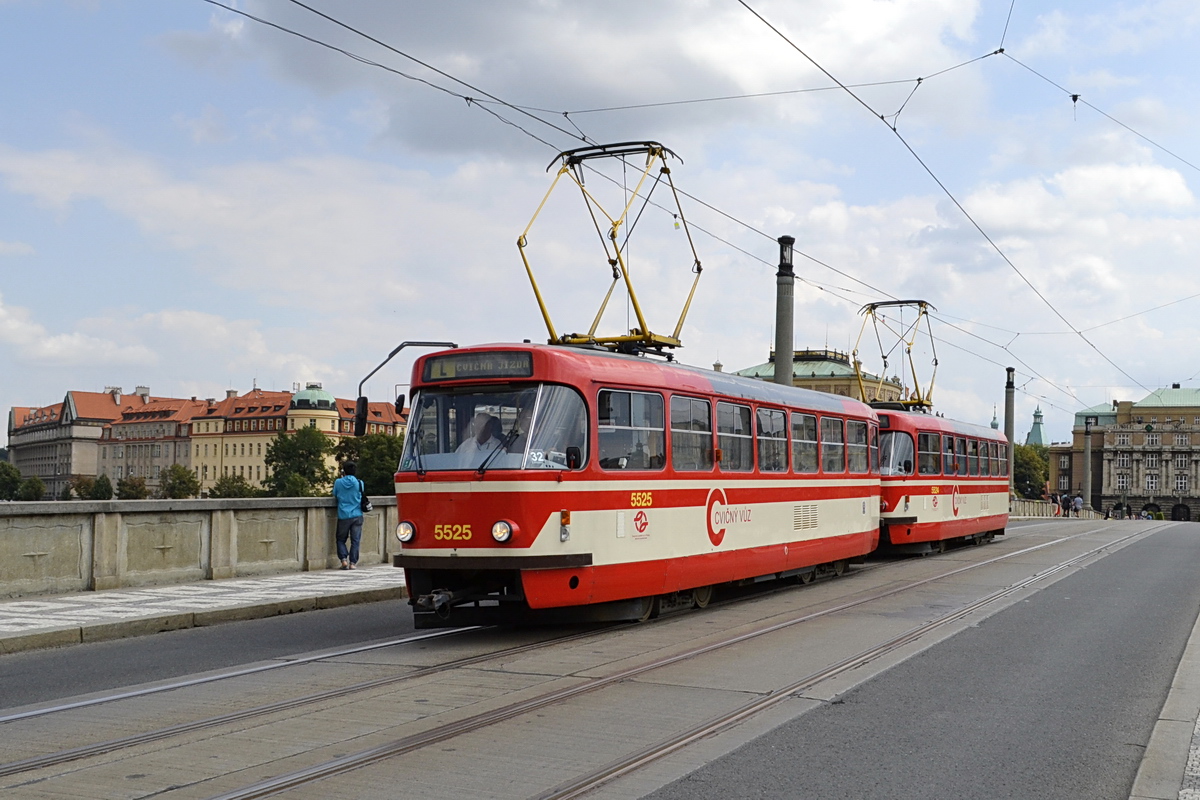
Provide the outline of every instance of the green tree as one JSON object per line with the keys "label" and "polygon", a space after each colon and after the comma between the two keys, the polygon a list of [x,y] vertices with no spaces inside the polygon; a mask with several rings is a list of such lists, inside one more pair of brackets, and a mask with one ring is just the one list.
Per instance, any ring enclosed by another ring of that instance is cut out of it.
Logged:
{"label": "green tree", "polygon": [[19,470],[13,465],[5,461],[0,461],[0,501],[11,500],[15,499],[22,479]]}
{"label": "green tree", "polygon": [[180,464],[172,464],[166,471],[161,482],[161,493],[164,498],[178,499],[194,497],[200,493],[200,481],[191,470]]}
{"label": "green tree", "polygon": [[1021,497],[1029,499],[1038,499],[1044,496],[1046,482],[1049,477],[1048,450],[1043,446],[1014,444],[1014,465],[1013,472],[1015,492]]}
{"label": "green tree", "polygon": [[137,476],[129,476],[118,481],[116,488],[116,493],[117,499],[124,500],[140,500],[148,498],[149,494],[149,490],[143,477]]}
{"label": "green tree", "polygon": [[334,476],[325,459],[334,450],[334,446],[328,437],[315,427],[303,427],[293,433],[281,432],[269,445],[264,460],[269,473],[265,482],[270,495],[279,497],[292,496],[318,496],[328,493]]}
{"label": "green tree", "polygon": [[16,499],[22,501],[38,501],[42,499],[46,491],[45,483],[40,479],[36,475],[22,481],[17,491]]}
{"label": "green tree", "polygon": [[340,463],[350,460],[355,461],[357,466],[356,474],[364,483],[368,495],[391,495],[395,494],[394,477],[399,463],[404,441],[403,436],[395,437],[384,434],[371,434],[361,437],[345,437],[336,445],[335,458]]}
{"label": "green tree", "polygon": [[107,475],[101,474],[95,481],[92,492],[89,499],[96,500],[110,500],[113,496],[113,488],[110,480]]}
{"label": "green tree", "polygon": [[75,497],[82,499],[93,499],[96,483],[96,479],[90,476],[80,475],[72,478],[68,484]]}
{"label": "green tree", "polygon": [[259,496],[260,492],[250,484],[243,475],[224,475],[217,479],[207,495],[211,498],[246,498]]}
{"label": "green tree", "polygon": [[71,487],[69,483],[63,485],[62,490],[59,495],[58,499],[61,501],[68,501],[72,500],[72,491]]}

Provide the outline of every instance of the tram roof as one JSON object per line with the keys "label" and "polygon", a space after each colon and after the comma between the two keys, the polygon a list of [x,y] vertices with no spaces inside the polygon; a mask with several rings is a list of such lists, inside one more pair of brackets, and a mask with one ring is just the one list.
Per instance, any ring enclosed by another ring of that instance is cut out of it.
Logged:
{"label": "tram roof", "polygon": [[[875,411],[868,405],[847,397],[743,377],[706,368],[611,352],[607,350],[562,345],[493,343],[459,348],[456,352],[477,352],[494,350],[534,352],[539,357],[566,366],[576,383],[585,381],[615,385],[668,389],[677,392],[701,392],[777,405],[798,407],[823,412],[870,418],[875,416]],[[446,353],[440,351],[422,356],[414,366],[413,383],[420,383],[420,368],[426,358]]]}
{"label": "tram roof", "polygon": [[[1005,440],[1004,434],[987,426],[955,420],[914,411],[882,410],[878,412],[881,416],[889,416],[893,422],[890,429],[914,429],[945,433],[957,434],[991,440]],[[903,421],[901,426],[895,425],[895,421]]]}

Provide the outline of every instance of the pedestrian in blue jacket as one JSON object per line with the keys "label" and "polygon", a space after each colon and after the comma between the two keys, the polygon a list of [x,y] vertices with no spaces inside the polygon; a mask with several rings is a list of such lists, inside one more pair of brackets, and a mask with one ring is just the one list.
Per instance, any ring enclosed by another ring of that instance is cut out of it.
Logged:
{"label": "pedestrian in blue jacket", "polygon": [[365,487],[360,479],[356,478],[356,462],[348,461],[341,466],[343,475],[334,482],[332,493],[337,502],[337,512],[338,516],[336,536],[337,551],[342,570],[355,569],[359,559],[363,520],[362,500]]}

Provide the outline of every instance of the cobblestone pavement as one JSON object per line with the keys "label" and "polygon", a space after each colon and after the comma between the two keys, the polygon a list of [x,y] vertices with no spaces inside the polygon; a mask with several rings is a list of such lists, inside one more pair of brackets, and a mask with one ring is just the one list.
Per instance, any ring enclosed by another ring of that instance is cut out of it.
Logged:
{"label": "cobblestone pavement", "polygon": [[404,596],[403,571],[384,564],[350,571],[330,570],[249,578],[32,597],[0,601],[0,653],[134,635],[240,619],[246,619]]}

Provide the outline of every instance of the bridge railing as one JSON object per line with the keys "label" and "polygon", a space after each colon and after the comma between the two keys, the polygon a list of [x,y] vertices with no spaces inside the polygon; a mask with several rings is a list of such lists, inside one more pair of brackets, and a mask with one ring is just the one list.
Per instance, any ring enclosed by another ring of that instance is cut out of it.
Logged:
{"label": "bridge railing", "polygon": [[[93,590],[327,569],[338,565],[335,541],[337,511],[332,498],[258,498],[248,499],[34,502],[0,502],[0,597]],[[360,563],[389,563],[396,520],[396,497],[372,497],[374,509],[364,520]]]}

